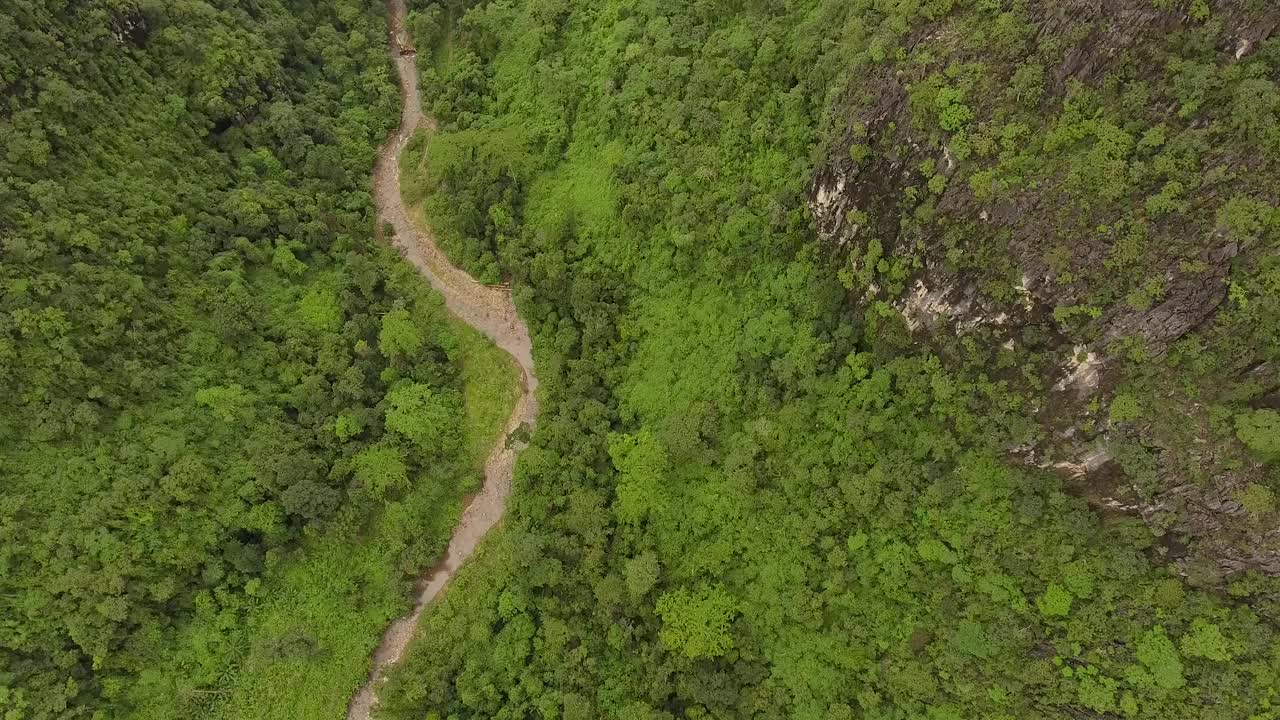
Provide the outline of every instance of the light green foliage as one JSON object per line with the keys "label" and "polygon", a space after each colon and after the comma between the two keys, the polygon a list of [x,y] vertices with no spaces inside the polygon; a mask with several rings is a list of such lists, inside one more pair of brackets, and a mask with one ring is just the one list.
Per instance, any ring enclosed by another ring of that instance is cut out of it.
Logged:
{"label": "light green foliage", "polygon": [[341,307],[335,292],[329,287],[316,286],[310,289],[303,296],[299,302],[299,313],[306,324],[311,329],[324,332],[335,333],[340,330],[343,320]]}
{"label": "light green foliage", "polygon": [[354,457],[354,475],[356,480],[376,498],[383,499],[390,493],[403,489],[409,485],[408,471],[403,452],[393,445],[381,444],[364,449]]}
{"label": "light green foliage", "polygon": [[737,602],[719,586],[704,586],[692,592],[684,588],[665,593],[658,600],[654,610],[662,619],[662,627],[659,637],[665,646],[690,658],[712,658],[721,656],[733,647],[733,640],[729,630],[732,621],[737,612]]}
{"label": "light green foliage", "polygon": [[638,435],[619,435],[612,438],[609,444],[609,455],[619,473],[619,479],[616,489],[617,497],[614,507],[615,513],[622,522],[638,522],[651,514],[663,511],[669,503],[665,479],[668,463],[666,451],[652,434],[645,432]]}
{"label": "light green foliage", "polygon": [[1039,102],[1043,95],[1045,86],[1045,68],[1037,63],[1023,63],[1018,66],[1011,77],[1009,91],[1015,101],[1025,106],[1033,107]]}
{"label": "light green foliage", "polygon": [[1116,711],[1116,691],[1119,683],[1115,680],[1090,673],[1081,675],[1078,690],[1078,696],[1081,704],[1094,711],[1101,713],[1107,713]]}
{"label": "light green foliage", "polygon": [[386,396],[387,407],[385,421],[387,429],[406,437],[414,443],[420,452],[427,456],[439,455],[454,449],[461,439],[461,414],[457,396],[433,390],[429,385],[418,383],[406,383],[393,388]]}
{"label": "light green foliage", "polygon": [[1263,78],[1250,78],[1239,82],[1231,102],[1230,122],[1239,130],[1252,140],[1275,143],[1274,135],[1278,126],[1277,114],[1280,110],[1280,90],[1273,81]]}
{"label": "light green foliage", "polygon": [[1139,400],[1133,394],[1121,393],[1114,397],[1108,411],[1108,415],[1112,422],[1129,422],[1142,417],[1143,413]]}
{"label": "light green foliage", "polygon": [[1051,583],[1036,601],[1036,605],[1042,614],[1047,617],[1062,617],[1069,614],[1073,600],[1072,595],[1065,589],[1056,583]]}
{"label": "light green foliage", "polygon": [[276,248],[272,256],[272,267],[284,274],[290,276],[299,277],[305,274],[307,270],[306,264],[297,259],[290,247],[284,244],[280,244]]}
{"label": "light green foliage", "polygon": [[456,322],[451,324],[452,334],[456,337],[462,370],[461,377],[463,384],[463,416],[462,421],[465,455],[476,469],[482,468],[488,454],[501,437],[502,430],[521,391],[520,370],[512,358],[471,328]]}
{"label": "light green foliage", "polygon": [[1249,514],[1257,521],[1262,521],[1268,518],[1276,509],[1276,501],[1274,492],[1267,486],[1259,483],[1251,483],[1237,495],[1237,499]]}
{"label": "light green foliage", "polygon": [[1143,311],[1147,310],[1156,302],[1162,298],[1165,292],[1163,280],[1159,278],[1152,278],[1143,283],[1140,287],[1136,288],[1126,295],[1125,302],[1134,310]]}
{"label": "light green foliage", "polygon": [[1216,214],[1216,224],[1233,238],[1247,245],[1258,241],[1265,233],[1274,231],[1280,220],[1280,213],[1271,205],[1263,201],[1245,196],[1236,196],[1225,202]]}
{"label": "light green foliage", "polygon": [[426,341],[425,335],[412,318],[407,309],[397,308],[383,316],[378,337],[378,346],[384,356],[390,359],[399,356],[412,357],[422,349]]}
{"label": "light green foliage", "polygon": [[351,413],[344,413],[339,415],[335,422],[335,434],[341,440],[347,440],[359,434],[363,429],[363,424],[359,417]]}
{"label": "light green foliage", "polygon": [[965,620],[958,623],[954,638],[954,643],[957,650],[968,655],[978,658],[986,658],[993,654],[993,645],[986,629],[982,624],[969,620]]}
{"label": "light green foliage", "polygon": [[1136,654],[1138,661],[1150,672],[1156,687],[1168,689],[1181,688],[1185,683],[1184,668],[1177,649],[1162,627],[1157,626],[1148,631],[1138,639],[1136,646]]}
{"label": "light green foliage", "polygon": [[1213,85],[1214,67],[1192,60],[1186,60],[1179,58],[1170,62],[1170,69],[1173,74],[1173,91],[1181,104],[1178,113],[1181,117],[1191,117],[1200,111]]}
{"label": "light green foliage", "polygon": [[944,130],[955,131],[962,129],[973,119],[974,113],[968,106],[963,103],[964,94],[961,90],[954,88],[943,88],[938,93],[936,100],[939,117],[939,124]]}
{"label": "light green foliage", "polygon": [[1074,561],[1063,567],[1063,582],[1070,594],[1083,599],[1087,599],[1093,595],[1095,586],[1095,579],[1086,561]]}
{"label": "light green foliage", "polygon": [[624,570],[626,584],[629,595],[634,600],[643,599],[654,586],[659,576],[659,563],[656,555],[651,552],[645,552],[627,561]]}
{"label": "light green foliage", "polygon": [[1133,693],[1126,691],[1121,696],[1119,704],[1120,710],[1128,717],[1134,717],[1138,716],[1139,706],[1137,701]]}
{"label": "light green foliage", "polygon": [[1280,459],[1280,412],[1268,409],[1261,409],[1237,415],[1235,421],[1237,437],[1249,448],[1265,460]]}
{"label": "light green foliage", "polygon": [[1159,193],[1148,198],[1145,203],[1145,208],[1148,214],[1153,217],[1159,217],[1173,213],[1180,212],[1186,208],[1186,201],[1181,198],[1186,189],[1180,181],[1170,181],[1163,187]]}
{"label": "light green foliage", "polygon": [[1190,632],[1182,636],[1179,644],[1183,653],[1190,657],[1195,657],[1222,662],[1230,661],[1233,656],[1229,642],[1223,636],[1218,625],[1198,618],[1193,621]]}
{"label": "light green foliage", "polygon": [[244,419],[244,415],[253,403],[253,398],[242,385],[235,384],[205,388],[196,391],[194,398],[197,404],[208,408],[213,415],[224,422],[233,422]]}
{"label": "light green foliage", "polygon": [[[930,538],[922,541],[917,544],[917,551],[923,559],[946,564],[954,564],[958,561],[958,557],[952,550],[939,540]],[[852,544],[850,544],[850,549],[855,549]]]}
{"label": "light green foliage", "polygon": [[669,713],[658,711],[640,702],[632,702],[621,708],[617,715],[618,720],[670,720],[671,716]]}

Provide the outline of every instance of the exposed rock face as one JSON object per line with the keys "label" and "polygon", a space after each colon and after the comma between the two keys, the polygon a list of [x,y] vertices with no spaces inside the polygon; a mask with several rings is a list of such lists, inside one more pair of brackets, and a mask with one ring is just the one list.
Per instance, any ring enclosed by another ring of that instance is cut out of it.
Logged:
{"label": "exposed rock face", "polygon": [[[1100,511],[1137,515],[1167,540],[1158,551],[1188,574],[1221,575],[1251,569],[1280,575],[1280,531],[1256,526],[1234,497],[1249,482],[1242,476],[1182,479],[1156,449],[1156,490],[1142,493],[1109,451],[1111,432],[1083,429],[1084,406],[1092,398],[1107,399],[1112,360],[1124,346],[1141,345],[1149,357],[1161,357],[1176,341],[1210,321],[1227,295],[1227,275],[1240,247],[1211,224],[1191,227],[1175,220],[1153,221],[1140,239],[1152,247],[1175,244],[1189,251],[1157,257],[1145,271],[1161,288],[1149,304],[1115,301],[1103,307],[1087,307],[1088,283],[1066,282],[1050,260],[1056,252],[1074,267],[1107,268],[1123,228],[1098,231],[1113,219],[1104,213],[1076,216],[1063,177],[986,202],[978,200],[968,182],[950,182],[933,201],[908,188],[923,188],[929,178],[919,169],[931,162],[937,174],[949,180],[958,167],[952,148],[914,125],[907,82],[901,70],[891,67],[857,80],[849,104],[861,106],[813,179],[808,202],[821,241],[834,252],[850,254],[855,268],[872,239],[888,254],[914,254],[922,265],[896,294],[872,283],[865,298],[887,300],[903,313],[909,328],[923,342],[939,334],[980,333],[1012,350],[1033,327],[1042,352],[1061,360],[1046,370],[1043,421],[1048,439],[1036,447],[1014,450],[1022,461],[1061,472]],[[1060,63],[1045,68],[1042,109],[1058,109],[1072,84],[1096,82],[1186,20],[1142,0],[1069,0],[1057,3],[1030,3],[1036,42],[1075,37],[1062,53]],[[1231,40],[1218,49],[1227,63],[1245,58],[1280,27],[1280,8],[1252,12],[1241,2],[1222,2],[1213,5]],[[955,262],[956,247],[945,231],[957,227],[1005,239],[999,269]],[[946,30],[941,24],[920,29],[906,41],[907,50],[936,41]],[[910,219],[924,202],[941,222],[922,227]],[[1053,310],[1083,306],[1069,333]],[[1142,427],[1128,433],[1143,439]]]}
{"label": "exposed rock face", "polygon": [[110,24],[112,35],[118,43],[129,44],[140,47],[144,44],[150,31],[149,24],[145,15],[139,9],[134,9],[118,11],[111,16]]}

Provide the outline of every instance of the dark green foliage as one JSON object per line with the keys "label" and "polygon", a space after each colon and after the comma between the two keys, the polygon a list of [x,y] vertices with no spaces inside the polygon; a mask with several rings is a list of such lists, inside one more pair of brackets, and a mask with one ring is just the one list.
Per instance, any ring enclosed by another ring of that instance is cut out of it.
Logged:
{"label": "dark green foliage", "polygon": [[[337,535],[356,543],[368,518],[420,479],[444,488],[434,501],[450,517],[450,493],[472,472],[458,441],[460,383],[439,301],[422,293],[420,281],[373,241],[368,179],[375,150],[397,115],[381,13],[354,2],[52,2],[17,0],[0,15],[0,380],[0,661],[0,716],[32,719],[112,716],[204,717],[234,677],[248,635],[246,619],[261,601],[264,578],[288,566],[302,536]],[[389,554],[388,565],[410,573],[439,550],[439,530],[420,506],[414,519],[423,530]],[[307,634],[276,638],[277,656],[322,659],[332,651]]]}

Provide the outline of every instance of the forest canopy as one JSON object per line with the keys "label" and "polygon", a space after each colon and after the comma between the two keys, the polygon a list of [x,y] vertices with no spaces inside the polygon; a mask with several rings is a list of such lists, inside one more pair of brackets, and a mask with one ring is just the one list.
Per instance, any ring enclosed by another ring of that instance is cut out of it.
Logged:
{"label": "forest canopy", "polygon": [[[340,709],[364,672],[381,626],[404,607],[412,574],[433,562],[479,472],[464,439],[465,358],[479,357],[472,339],[452,326],[438,297],[376,237],[368,181],[376,151],[398,115],[382,9],[354,2],[19,2],[6,5],[0,32],[0,379],[0,612],[0,715],[12,719],[248,716],[222,707],[246,694],[266,717],[281,718],[248,672],[272,671],[278,693],[309,692],[277,668],[324,667],[314,699]],[[298,628],[298,618],[316,618],[315,597],[346,613],[342,623]],[[492,383],[513,383],[510,368],[490,366]]]}
{"label": "forest canopy", "polygon": [[544,417],[520,464],[509,524],[432,612],[382,702],[381,718],[931,718],[1271,718],[1280,664],[1273,495],[1280,481],[1271,448],[1277,379],[1276,207],[1280,45],[1271,35],[1280,20],[1258,2],[1037,3],[1008,0],[895,2],[419,1],[411,18],[426,99],[440,129],[418,139],[405,165],[410,199],[421,203],[454,258],[479,275],[512,280],[536,335]]}
{"label": "forest canopy", "polygon": [[[409,19],[430,127],[403,154],[404,193],[454,261],[484,283],[509,283],[533,337],[541,418],[519,460],[506,520],[430,609],[375,711],[382,720],[796,718],[801,720],[1276,719],[1280,672],[1280,74],[1280,15],[1260,0],[751,0],[413,0]],[[368,187],[376,150],[398,117],[384,12],[377,4],[304,0],[12,0],[0,32],[0,400],[0,708],[13,720],[338,717],[365,673],[378,632],[406,606],[412,577],[434,562],[513,400],[514,368],[456,321],[380,235]]]}

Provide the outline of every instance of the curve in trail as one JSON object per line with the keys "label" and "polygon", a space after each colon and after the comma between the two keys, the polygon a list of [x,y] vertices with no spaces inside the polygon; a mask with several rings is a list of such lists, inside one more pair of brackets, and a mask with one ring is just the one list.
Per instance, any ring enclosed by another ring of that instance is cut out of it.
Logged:
{"label": "curve in trail", "polygon": [[531,429],[537,416],[536,385],[528,328],[519,317],[509,289],[481,284],[450,262],[440,250],[428,229],[413,226],[401,198],[399,156],[418,128],[434,129],[433,122],[422,113],[415,56],[405,26],[406,9],[404,0],[387,0],[391,53],[398,72],[403,107],[399,127],[379,150],[374,170],[373,189],[379,224],[392,226],[394,244],[444,298],[448,311],[492,340],[515,359],[523,373],[523,390],[497,444],[486,459],[483,489],[471,499],[451,537],[444,559],[419,581],[414,607],[409,614],[397,619],[387,628],[374,654],[370,674],[348,706],[347,720],[369,720],[387,669],[401,660],[426,606],[437,596],[485,535],[503,517],[515,459],[520,447],[507,444],[506,438],[524,424]]}

